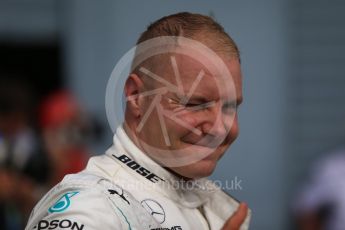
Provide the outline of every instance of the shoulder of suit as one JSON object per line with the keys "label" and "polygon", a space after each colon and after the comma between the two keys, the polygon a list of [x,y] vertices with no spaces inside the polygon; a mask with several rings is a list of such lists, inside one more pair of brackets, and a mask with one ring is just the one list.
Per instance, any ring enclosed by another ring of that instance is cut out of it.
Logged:
{"label": "shoulder of suit", "polygon": [[[144,225],[154,226],[154,222],[152,216],[143,209],[138,201],[130,194],[112,182],[98,175],[84,171],[77,174],[67,175],[61,182],[48,192],[36,206],[31,215],[27,229],[36,229],[41,225],[51,229],[62,224],[64,226],[71,225],[75,225],[75,229],[84,229],[80,226],[85,226],[85,229],[114,229],[114,226],[118,226],[121,229],[129,229],[129,227]],[[141,213],[141,219],[136,217],[136,212]]]}

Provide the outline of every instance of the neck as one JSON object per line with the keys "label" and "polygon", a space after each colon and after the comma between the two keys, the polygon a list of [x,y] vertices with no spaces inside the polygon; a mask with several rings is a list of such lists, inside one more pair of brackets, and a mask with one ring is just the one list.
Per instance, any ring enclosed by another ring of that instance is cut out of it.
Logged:
{"label": "neck", "polygon": [[127,124],[131,124],[125,121],[123,124],[123,128],[125,132],[128,136],[139,149],[145,153],[145,152],[140,145],[137,137],[135,134],[135,130],[134,132],[135,127],[131,127]]}

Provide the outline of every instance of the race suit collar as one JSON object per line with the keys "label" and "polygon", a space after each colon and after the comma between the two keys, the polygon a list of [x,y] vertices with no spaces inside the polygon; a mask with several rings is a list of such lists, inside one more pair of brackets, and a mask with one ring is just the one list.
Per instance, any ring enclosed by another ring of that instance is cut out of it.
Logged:
{"label": "race suit collar", "polygon": [[198,207],[204,204],[208,199],[209,195],[211,195],[219,189],[210,181],[205,178],[189,181],[184,181],[179,178],[164,168],[139,149],[129,137],[121,125],[117,129],[113,139],[113,145],[107,152],[108,156],[115,152],[118,153],[125,154],[139,164],[144,167],[157,176],[157,179],[155,184],[162,193],[174,199],[178,203],[184,206],[192,208]]}

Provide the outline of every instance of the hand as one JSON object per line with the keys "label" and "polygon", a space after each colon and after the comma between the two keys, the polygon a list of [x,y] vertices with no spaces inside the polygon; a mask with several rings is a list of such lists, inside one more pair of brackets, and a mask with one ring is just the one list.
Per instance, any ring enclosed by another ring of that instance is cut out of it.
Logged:
{"label": "hand", "polygon": [[235,213],[227,220],[222,229],[223,230],[239,230],[241,226],[245,220],[248,212],[248,208],[247,204],[243,203],[241,203]]}

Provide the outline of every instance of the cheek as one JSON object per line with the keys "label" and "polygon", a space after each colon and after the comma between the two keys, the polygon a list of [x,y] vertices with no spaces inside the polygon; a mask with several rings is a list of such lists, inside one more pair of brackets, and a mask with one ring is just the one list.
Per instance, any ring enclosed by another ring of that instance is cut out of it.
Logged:
{"label": "cheek", "polygon": [[189,112],[187,113],[180,116],[179,115],[179,119],[183,120],[185,122],[194,127],[197,125],[198,121],[196,114],[192,112]]}
{"label": "cheek", "polygon": [[[188,113],[178,116],[178,119],[190,127],[196,128],[200,122],[199,122],[198,118],[195,113],[189,112],[191,113]],[[175,130],[179,130],[180,133],[187,134],[191,132],[190,128],[187,127],[181,124],[177,123],[173,121],[173,125]]]}
{"label": "cheek", "polygon": [[[177,122],[173,120],[168,117],[165,117],[165,122],[167,130],[168,133],[172,140],[175,139],[179,139],[183,136],[190,132],[190,130],[184,125]],[[185,117],[179,116],[178,119],[189,126],[192,126],[192,121],[191,123],[190,119],[185,119]]]}

